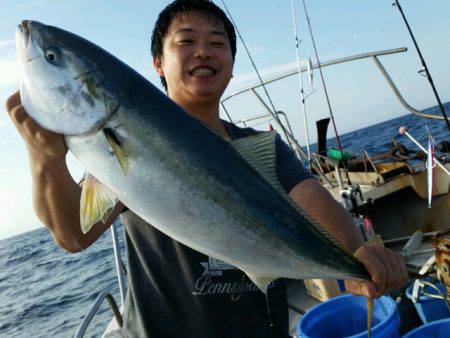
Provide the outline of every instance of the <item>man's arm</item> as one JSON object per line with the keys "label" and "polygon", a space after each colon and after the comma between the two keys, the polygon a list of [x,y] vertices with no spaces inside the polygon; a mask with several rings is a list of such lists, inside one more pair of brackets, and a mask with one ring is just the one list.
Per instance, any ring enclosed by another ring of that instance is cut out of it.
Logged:
{"label": "man's arm", "polygon": [[297,184],[289,193],[290,197],[304,210],[327,230],[361,261],[368,271],[372,278],[372,282],[345,281],[347,291],[356,294],[373,297],[377,297],[389,292],[391,290],[399,288],[407,282],[407,273],[405,265],[399,255],[385,248],[379,244],[364,245],[360,234],[350,215],[331,195],[316,179],[306,179]]}
{"label": "man's arm", "polygon": [[119,203],[105,224],[101,222],[95,224],[88,233],[83,234],[80,227],[79,207],[81,194],[81,188],[72,178],[67,168],[65,158],[68,151],[62,135],[53,133],[38,126],[27,114],[21,104],[20,94],[17,92],[6,101],[6,108],[13,122],[24,140],[27,147],[32,178],[33,205],[38,218],[45,224],[52,234],[56,243],[69,252],[79,252],[93,243],[108,228],[123,209],[123,205]]}

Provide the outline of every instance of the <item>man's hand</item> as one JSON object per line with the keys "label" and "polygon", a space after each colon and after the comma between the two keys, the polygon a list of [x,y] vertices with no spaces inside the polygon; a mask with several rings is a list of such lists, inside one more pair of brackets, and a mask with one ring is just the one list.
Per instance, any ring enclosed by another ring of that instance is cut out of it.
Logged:
{"label": "man's hand", "polygon": [[357,295],[361,295],[369,297],[378,297],[397,289],[405,285],[408,279],[408,275],[406,267],[400,255],[388,249],[377,243],[367,245],[363,245],[356,250],[354,255],[365,267],[372,278],[372,282],[366,282],[350,280],[345,281],[346,290],[351,293]]}
{"label": "man's hand", "polygon": [[18,91],[8,98],[6,102],[6,108],[9,115],[26,144],[30,155],[30,158],[34,160],[42,160],[46,161],[58,158],[64,159],[67,152],[67,148],[65,144],[63,135],[57,134],[42,128],[36,124],[26,112],[22,105],[19,91]]}

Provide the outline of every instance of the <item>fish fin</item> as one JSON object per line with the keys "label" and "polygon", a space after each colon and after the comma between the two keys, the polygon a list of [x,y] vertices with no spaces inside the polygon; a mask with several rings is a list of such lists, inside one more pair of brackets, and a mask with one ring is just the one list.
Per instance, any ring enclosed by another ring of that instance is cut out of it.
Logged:
{"label": "fish fin", "polygon": [[233,147],[252,167],[258,171],[261,176],[278,192],[282,194],[286,194],[277,177],[276,170],[276,132],[264,132],[254,135],[230,141],[230,142]]}
{"label": "fish fin", "polygon": [[109,128],[104,128],[103,131],[107,140],[110,145],[113,152],[125,176],[127,176],[129,171],[129,162],[127,157],[124,152],[120,142],[117,137],[113,130]]}
{"label": "fish fin", "polygon": [[259,274],[246,272],[246,274],[253,283],[265,294],[267,294],[267,291],[268,285],[278,278],[279,277],[267,276],[263,276]]}
{"label": "fish fin", "polygon": [[104,223],[113,211],[116,203],[116,200],[112,193],[93,176],[87,173],[85,178],[81,195],[80,206],[80,223],[82,232],[87,233],[95,223],[101,220]]}
{"label": "fish fin", "polygon": [[324,237],[356,260],[350,252],[324,228],[316,221],[309,216],[305,211],[298,206],[286,192],[279,181],[276,171],[276,132],[272,131],[259,133],[259,134],[237,139],[230,142],[234,148],[247,162],[251,166],[265,179],[270,186],[274,189],[306,219],[309,223],[313,225],[313,231],[317,231]]}

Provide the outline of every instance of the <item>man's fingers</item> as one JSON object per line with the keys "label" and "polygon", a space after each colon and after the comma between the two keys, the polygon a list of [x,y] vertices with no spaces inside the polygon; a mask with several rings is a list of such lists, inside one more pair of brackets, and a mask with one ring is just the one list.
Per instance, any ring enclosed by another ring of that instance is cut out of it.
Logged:
{"label": "man's fingers", "polygon": [[14,107],[10,112],[11,119],[17,124],[22,124],[23,122],[29,118],[29,117],[22,105],[17,105],[19,106]]}
{"label": "man's fingers", "polygon": [[5,104],[5,105],[8,112],[9,114],[13,108],[21,104],[20,93],[21,92],[17,91],[15,93],[8,98]]}
{"label": "man's fingers", "polygon": [[392,253],[384,248],[380,246],[380,253],[378,257],[381,262],[386,270],[386,279],[384,287],[384,292],[388,293],[397,287],[401,278],[398,273],[398,268],[395,267],[396,262]]}
{"label": "man's fingers", "polygon": [[377,289],[378,293],[386,293],[386,288],[387,276],[388,272],[387,267],[384,266],[384,262],[380,260],[379,255],[378,248],[374,247],[371,245],[364,245],[358,249],[355,253],[355,257],[359,259],[364,265],[368,271]]}
{"label": "man's fingers", "polygon": [[397,253],[392,252],[394,256],[394,259],[396,263],[396,268],[398,272],[398,274],[400,278],[399,285],[396,287],[399,288],[405,285],[408,281],[409,276],[408,275],[408,271],[404,262],[403,258]]}
{"label": "man's fingers", "polygon": [[363,281],[349,280],[344,280],[346,292],[347,291],[355,295],[359,295],[369,297],[375,297],[379,296],[379,295],[375,286],[372,282]]}

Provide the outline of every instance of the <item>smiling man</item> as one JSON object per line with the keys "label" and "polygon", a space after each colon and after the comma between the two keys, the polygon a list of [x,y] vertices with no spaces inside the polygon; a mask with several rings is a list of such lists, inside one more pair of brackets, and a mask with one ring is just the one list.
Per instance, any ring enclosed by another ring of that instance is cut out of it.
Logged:
{"label": "smiling man", "polygon": [[[97,223],[86,235],[80,231],[79,212],[81,188],[70,176],[65,161],[67,150],[62,136],[42,129],[30,119],[22,107],[19,92],[7,99],[7,110],[28,147],[33,184],[33,197],[36,213],[52,234],[56,242],[68,252],[78,252],[93,244],[120,214],[125,228],[128,257],[128,290],[125,304],[123,336],[133,337],[286,337],[288,328],[286,288],[283,280],[275,281],[268,290],[267,298],[241,271],[225,263],[206,256],[189,248],[158,231],[119,203],[114,212],[105,223]],[[231,78],[236,50],[236,40],[234,27],[220,8],[207,0],[179,0],[168,5],[159,16],[152,35],[152,51],[155,67],[170,98],[185,109],[186,113],[196,118],[227,139],[234,139],[258,133],[251,129],[242,129],[219,118],[220,98]],[[372,283],[345,282],[347,289],[352,293],[370,296],[378,296],[404,284],[407,278],[405,267],[399,256],[379,245],[364,245],[351,218],[346,212],[302,165],[287,145],[277,136],[276,141],[276,171],[281,184],[295,202],[320,223],[360,259],[372,276]]]}

